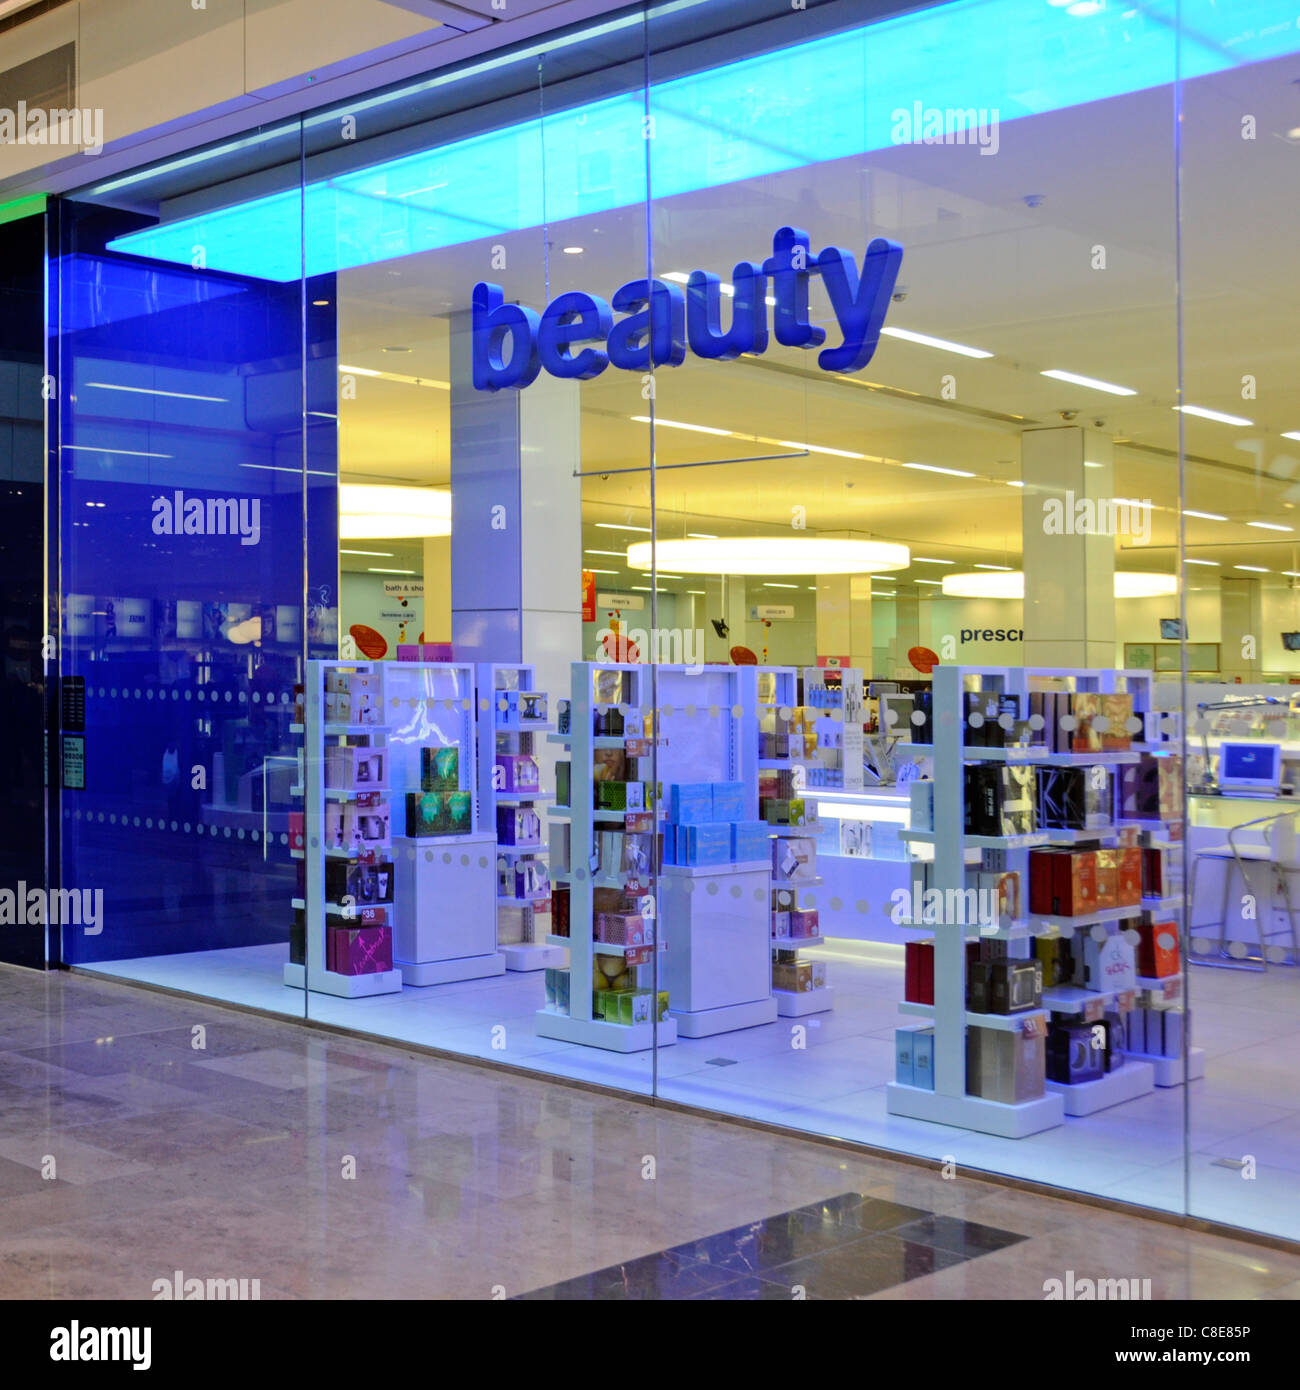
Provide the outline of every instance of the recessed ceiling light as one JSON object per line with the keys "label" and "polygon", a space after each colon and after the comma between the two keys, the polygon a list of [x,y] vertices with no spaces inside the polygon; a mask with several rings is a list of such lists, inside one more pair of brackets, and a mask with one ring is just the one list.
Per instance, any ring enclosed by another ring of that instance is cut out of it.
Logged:
{"label": "recessed ceiling light", "polygon": [[902,466],[907,469],[931,472],[966,478],[970,478],[975,476],[973,472],[914,462],[905,462]]}
{"label": "recessed ceiling light", "polygon": [[707,596],[706,591],[690,590],[686,590],[687,594],[699,596]]}
{"label": "recessed ceiling light", "polygon": [[[726,429],[705,426],[658,417],[654,417],[653,422],[656,426],[672,428],[718,436],[731,436],[733,432]],[[651,417],[643,416],[628,417],[635,422],[648,424],[652,423]]]}
{"label": "recessed ceiling light", "polygon": [[570,255],[574,255],[583,254],[585,247],[573,245],[562,248],[563,254]]}
{"label": "recessed ceiling light", "polygon": [[1229,520],[1228,516],[1187,509],[1183,509],[1183,515],[1189,517],[1224,522]]}
{"label": "recessed ceiling light", "polygon": [[1218,567],[1219,563],[1218,561],[1196,558],[1185,558],[1184,563],[1189,565],[1212,566]]}
{"label": "recessed ceiling light", "polygon": [[1235,565],[1232,567],[1236,570],[1257,573],[1267,573],[1271,572],[1267,568],[1263,567],[1244,565]]}
{"label": "recessed ceiling light", "polygon": [[612,529],[622,531],[636,532],[650,534],[652,528],[614,523],[594,523],[598,529]]}
{"label": "recessed ceiling light", "polygon": [[987,359],[995,355],[991,352],[931,336],[887,325],[879,331],[883,335],[977,359]]}
{"label": "recessed ceiling light", "polygon": [[1248,419],[1192,405],[1172,406],[1174,410],[1200,418],[1240,427],[1252,426],[1254,422]]}
{"label": "recessed ceiling light", "polygon": [[1290,432],[1284,432],[1280,437],[1295,441],[1300,441],[1300,431],[1294,431]]}
{"label": "recessed ceiling light", "polygon": [[984,564],[976,564],[973,568],[992,571],[1011,572],[1011,567],[998,565]]}
{"label": "recessed ceiling light", "polygon": [[1257,529],[1263,529],[1272,531],[1289,533],[1294,531],[1294,528],[1289,526],[1259,521],[1249,521],[1245,525]]}
{"label": "recessed ceiling light", "polygon": [[1090,389],[1121,396],[1132,396],[1137,394],[1136,390],[1093,378],[1058,369],[1042,370],[1041,375]]}
{"label": "recessed ceiling light", "polygon": [[408,486],[348,483],[339,485],[339,538],[344,539],[375,539],[447,536],[451,534],[451,495],[449,490]]}

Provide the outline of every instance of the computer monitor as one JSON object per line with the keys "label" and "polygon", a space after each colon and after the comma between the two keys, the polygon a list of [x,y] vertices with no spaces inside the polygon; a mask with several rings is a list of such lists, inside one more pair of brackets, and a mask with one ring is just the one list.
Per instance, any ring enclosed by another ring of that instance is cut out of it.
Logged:
{"label": "computer monitor", "polygon": [[1174,618],[1161,618],[1159,622],[1161,639],[1168,641],[1186,640],[1186,630],[1181,618]]}
{"label": "computer monitor", "polygon": [[1284,650],[1291,652],[1300,651],[1300,631],[1294,631],[1290,632],[1283,632],[1281,635],[1282,643]]}
{"label": "computer monitor", "polygon": [[1223,742],[1219,749],[1218,785],[1222,791],[1276,790],[1280,779],[1281,761],[1281,745],[1274,743],[1252,742]]}
{"label": "computer monitor", "polygon": [[[886,693],[880,697],[880,727],[882,732],[893,735],[904,741],[911,741],[914,730],[911,717],[915,708],[914,696],[910,693]],[[891,722],[888,716],[891,710],[895,717]]]}

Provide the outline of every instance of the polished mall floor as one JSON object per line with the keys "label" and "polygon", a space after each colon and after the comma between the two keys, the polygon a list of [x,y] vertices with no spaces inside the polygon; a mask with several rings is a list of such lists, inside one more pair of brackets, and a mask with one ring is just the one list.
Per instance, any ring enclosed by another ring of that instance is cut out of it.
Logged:
{"label": "polished mall floor", "polygon": [[[952,1156],[960,1165],[1179,1213],[1188,1201],[1192,1215],[1300,1240],[1300,973],[1291,966],[1260,971],[1196,966],[1190,971],[1191,1037],[1205,1053],[1205,1075],[1190,1086],[1164,1088],[1024,1139],[1011,1140],[888,1115],[885,1086],[894,1076],[894,1028],[916,1020],[897,1011],[904,987],[901,947],[833,940],[806,956],[825,960],[836,1000],[833,1011],[694,1040],[681,1038],[657,1057],[658,1094],[671,1101],[935,1159]],[[544,998],[540,974],[509,974],[357,1000],[311,995],[312,1021],[649,1095],[654,1080],[650,1053],[620,1054],[536,1036],[534,1015]],[[275,1012],[302,1014],[302,995],[281,983],[287,946],[271,945],[102,963],[97,971]],[[1254,1177],[1244,1178],[1240,1162],[1252,1158]],[[1184,1154],[1184,1133],[1191,1134],[1191,1158]]]}
{"label": "polished mall floor", "polygon": [[547,1298],[1043,1298],[1045,1282],[1065,1276],[1151,1278],[1153,1298],[1294,1298],[1300,1295],[1300,1256],[985,1182],[958,1168],[953,1176],[533,1079],[440,1059],[98,979],[0,968],[0,1293],[7,1297],[152,1298],[155,1281],[184,1277],[258,1279],[260,1297]]}

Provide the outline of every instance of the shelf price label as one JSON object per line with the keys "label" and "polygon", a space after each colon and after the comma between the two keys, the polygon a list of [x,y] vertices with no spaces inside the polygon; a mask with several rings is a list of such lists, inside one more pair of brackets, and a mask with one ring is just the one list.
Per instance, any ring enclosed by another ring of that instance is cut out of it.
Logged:
{"label": "shelf price label", "polygon": [[1099,997],[1086,1001],[1082,1013],[1085,1022],[1090,1023],[1100,1020],[1104,1017],[1104,999]]}
{"label": "shelf price label", "polygon": [[650,963],[653,948],[649,946],[644,946],[628,950],[625,955],[626,964],[630,967],[646,965]]}
{"label": "shelf price label", "polygon": [[1132,990],[1128,990],[1120,993],[1117,998],[1118,1010],[1122,1014],[1132,1011],[1136,1005],[1136,991]]}
{"label": "shelf price label", "polygon": [[1032,1014],[1024,1019],[1021,1030],[1024,1036],[1031,1038],[1044,1036],[1046,1032],[1045,1019],[1041,1014]]}
{"label": "shelf price label", "polygon": [[625,820],[625,830],[630,833],[652,833],[654,826],[654,817],[652,811],[642,813],[627,813]]}

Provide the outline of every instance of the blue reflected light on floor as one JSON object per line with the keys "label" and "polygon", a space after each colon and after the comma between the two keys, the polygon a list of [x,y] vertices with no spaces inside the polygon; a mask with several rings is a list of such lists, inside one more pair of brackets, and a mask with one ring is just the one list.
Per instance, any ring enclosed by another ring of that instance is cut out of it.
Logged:
{"label": "blue reflected light on floor", "polygon": [[1294,0],[1183,0],[1181,38],[1175,29],[1176,0],[1072,0],[963,0],[652,85],[650,103],[654,126],[648,175],[643,144],[644,101],[640,91],[604,99],[306,185],[303,198],[296,187],[125,235],[109,243],[113,250],[192,266],[201,247],[205,268],[281,282],[331,272],[632,205],[647,197],[647,176],[655,198],[664,198],[890,147],[895,141],[895,112],[922,107],[995,112],[1001,123],[1169,84],[1178,65],[1185,80],[1300,50]]}

